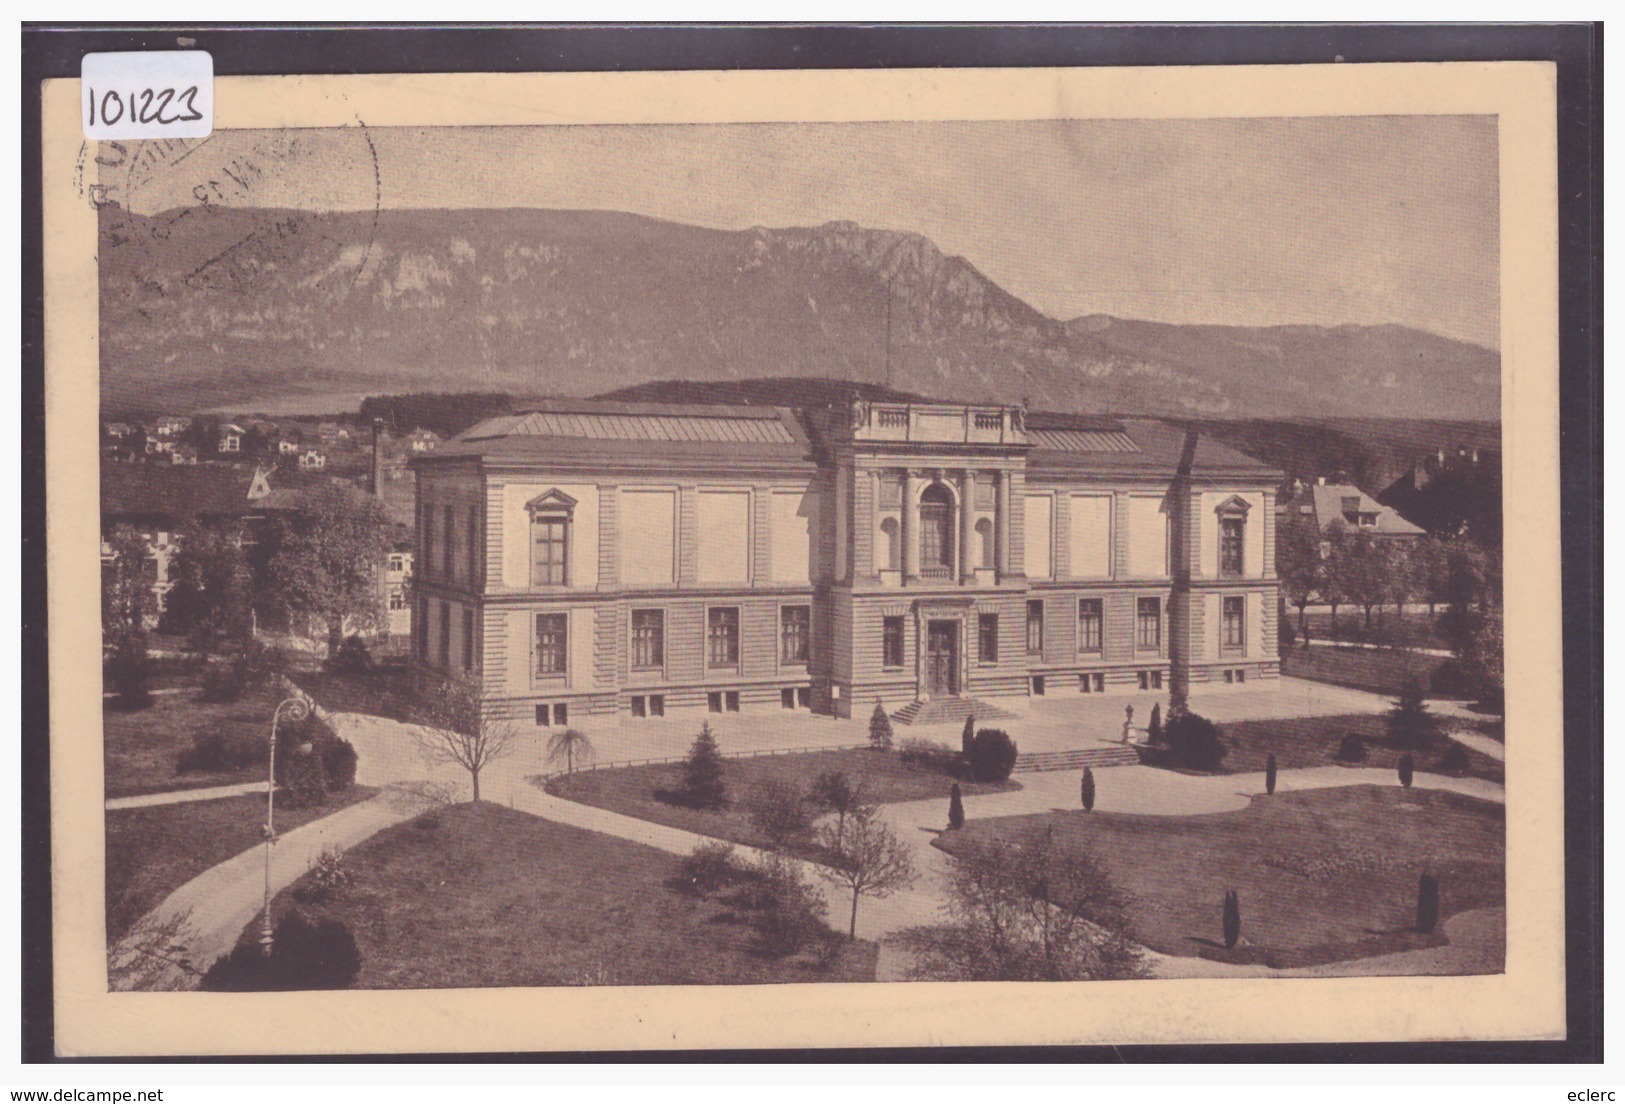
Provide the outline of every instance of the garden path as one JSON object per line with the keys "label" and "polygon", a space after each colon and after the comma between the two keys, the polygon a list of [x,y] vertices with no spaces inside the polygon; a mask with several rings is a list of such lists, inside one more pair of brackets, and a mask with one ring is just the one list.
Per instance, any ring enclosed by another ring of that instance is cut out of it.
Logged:
{"label": "garden path", "polygon": [[266,784],[262,782],[246,783],[212,787],[176,790],[106,799],[105,806],[107,810],[130,809],[208,800],[265,792]]}

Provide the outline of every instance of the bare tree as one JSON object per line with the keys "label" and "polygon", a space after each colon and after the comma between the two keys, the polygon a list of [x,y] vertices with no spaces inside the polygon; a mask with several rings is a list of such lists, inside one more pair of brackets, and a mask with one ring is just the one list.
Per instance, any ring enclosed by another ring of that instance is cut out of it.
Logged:
{"label": "bare tree", "polygon": [[480,779],[482,771],[511,751],[520,731],[511,723],[491,716],[482,709],[475,688],[449,679],[421,710],[414,734],[421,755],[429,765],[456,765],[470,773],[473,802],[480,802]]}
{"label": "bare tree", "polygon": [[585,759],[596,755],[596,750],[591,740],[585,734],[574,728],[567,728],[551,735],[548,740],[547,751],[549,761],[556,762],[561,759],[566,762],[566,774],[572,774],[574,760],[578,757]]}
{"label": "bare tree", "polygon": [[854,940],[859,899],[865,896],[882,898],[912,885],[915,879],[913,862],[906,848],[897,838],[889,826],[870,809],[862,809],[847,815],[843,829],[839,824],[825,824],[819,832],[819,843],[830,854],[829,865],[819,867],[819,875],[852,893],[848,940]]}

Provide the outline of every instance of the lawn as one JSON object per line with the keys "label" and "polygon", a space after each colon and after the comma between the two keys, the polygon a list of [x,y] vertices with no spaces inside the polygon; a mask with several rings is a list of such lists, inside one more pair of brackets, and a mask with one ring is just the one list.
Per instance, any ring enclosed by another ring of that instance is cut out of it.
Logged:
{"label": "lawn", "polygon": [[[1436,630],[1437,615],[1430,616],[1425,605],[1409,605],[1401,616],[1392,606],[1379,608],[1374,613],[1372,629],[1366,630],[1363,609],[1342,606],[1335,620],[1328,610],[1309,611],[1304,618],[1312,641],[1367,641],[1447,650],[1451,646]],[[1287,622],[1295,634],[1298,630],[1297,608],[1288,606]]]}
{"label": "lawn", "polygon": [[275,914],[296,907],[342,920],[355,935],[362,960],[355,988],[429,988],[502,986],[736,984],[873,981],[878,948],[873,943],[830,941],[834,956],[825,961],[809,950],[778,958],[757,949],[755,934],[729,900],[680,890],[678,856],[482,802],[450,807],[392,827],[346,852],[343,863],[352,880],[316,903],[310,899],[310,876],[284,890],[272,903]]}
{"label": "lawn", "polygon": [[[1184,817],[1066,811],[973,821],[960,831],[943,833],[935,844],[951,853],[994,838],[1017,841],[1048,827],[1061,845],[1092,848],[1127,901],[1129,937],[1158,952],[1285,968],[1316,965],[1445,943],[1442,927],[1426,935],[1413,930],[1418,879],[1424,871],[1439,876],[1440,916],[1505,905],[1504,807],[1449,792],[1355,786],[1256,796],[1249,807],[1235,812]],[[1225,949],[1221,936],[1222,902],[1229,889],[1238,892],[1242,937],[1235,948]],[[1494,973],[1504,968],[1498,952],[1486,951],[1479,972]]]}
{"label": "lawn", "polygon": [[219,731],[230,744],[252,743],[267,747],[270,717],[278,699],[262,692],[231,703],[197,702],[192,694],[157,696],[147,709],[125,712],[103,704],[105,789],[108,798],[262,780],[267,766],[260,760],[233,770],[177,773],[178,756],[193,746],[195,735]]}
{"label": "lawn", "polygon": [[359,713],[404,721],[412,720],[413,702],[410,687],[410,673],[403,665],[385,665],[364,674],[350,674],[322,671],[300,673],[293,681],[323,708],[333,712]]}
{"label": "lawn", "polygon": [[[106,917],[109,940],[118,938],[173,891],[206,870],[262,843],[266,799],[260,794],[138,808],[105,811],[106,860]],[[375,789],[353,786],[318,806],[300,809],[278,807],[275,820],[280,834],[374,795]]]}
{"label": "lawn", "polygon": [[1366,648],[1341,648],[1317,644],[1307,648],[1293,647],[1282,655],[1281,673],[1293,677],[1313,680],[1395,696],[1411,682],[1418,683],[1425,695],[1431,695],[1430,682],[1434,671],[1447,658],[1401,650],[1385,650]]}
{"label": "lawn", "polygon": [[[1389,745],[1384,715],[1357,714],[1353,715],[1238,721],[1219,725],[1228,750],[1222,766],[1227,774],[1264,771],[1268,755],[1275,753],[1279,770],[1334,765],[1396,769],[1403,754],[1411,754],[1416,771],[1433,771],[1443,753],[1455,743],[1442,735],[1416,750]],[[1504,764],[1478,752],[1464,748],[1467,766],[1464,774],[1504,785]],[[1367,753],[1365,762],[1341,764],[1334,758],[1343,737],[1352,733],[1364,737]]]}
{"label": "lawn", "polygon": [[[771,848],[770,840],[752,824],[744,804],[752,788],[769,780],[790,782],[805,789],[822,773],[839,771],[862,785],[870,803],[882,804],[940,797],[946,815],[948,796],[955,779],[928,765],[902,762],[896,754],[862,749],[725,759],[724,776],[731,804],[720,810],[691,809],[676,797],[682,778],[682,763],[589,770],[548,782],[547,791],[580,803],[604,808],[640,819],[759,848]],[[996,792],[1021,788],[1014,782],[983,784],[960,782],[965,795]],[[808,842],[789,848],[790,852],[816,860],[823,856]]]}

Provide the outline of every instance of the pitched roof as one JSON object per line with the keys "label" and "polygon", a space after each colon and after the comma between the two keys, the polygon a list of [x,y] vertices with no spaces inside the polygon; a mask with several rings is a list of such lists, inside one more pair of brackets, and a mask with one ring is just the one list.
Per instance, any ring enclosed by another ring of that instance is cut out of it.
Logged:
{"label": "pitched roof", "polygon": [[[1122,418],[1114,419],[1032,414],[1027,418],[1028,438],[1035,445],[1029,456],[1028,469],[1030,478],[1061,477],[1097,473],[1127,478],[1170,479],[1188,458],[1192,478],[1200,485],[1204,479],[1232,480],[1239,478],[1254,482],[1278,482],[1284,474],[1272,467],[1208,437],[1155,420]],[[1081,425],[1091,419],[1095,425]]]}
{"label": "pitched roof", "polygon": [[1318,526],[1324,528],[1335,522],[1344,522],[1344,498],[1358,498],[1357,513],[1376,513],[1376,526],[1361,527],[1367,531],[1390,536],[1418,536],[1426,532],[1402,517],[1391,508],[1380,503],[1354,485],[1344,484],[1314,484],[1308,488]]}

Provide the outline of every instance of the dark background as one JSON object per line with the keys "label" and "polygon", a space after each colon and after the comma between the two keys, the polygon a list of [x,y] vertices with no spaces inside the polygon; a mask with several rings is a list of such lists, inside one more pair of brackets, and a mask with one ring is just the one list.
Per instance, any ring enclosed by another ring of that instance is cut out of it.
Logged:
{"label": "dark background", "polygon": [[[359,27],[22,25],[22,366],[23,700],[21,802],[23,857],[21,976],[23,1061],[54,1061],[51,958],[44,436],[40,80],[77,74],[84,52],[174,49],[181,35],[212,54],[217,75],[295,73],[997,67],[1354,63],[1392,61],[1547,60],[1558,63],[1561,483],[1565,722],[1568,1039],[1549,1042],[1508,1043],[1113,1047],[523,1055],[422,1055],[405,1061],[745,1061],[1478,1062],[1595,1062],[1601,1060],[1601,435],[1602,25],[1116,25],[794,26]],[[317,1058],[289,1056],[284,1061],[369,1061],[378,1057]]]}

